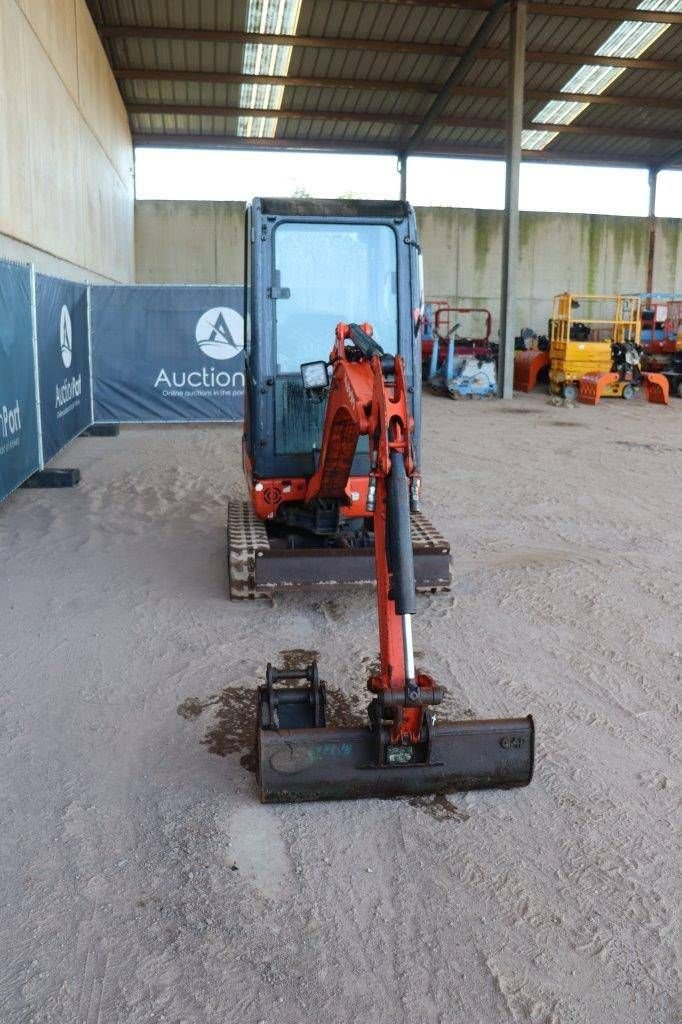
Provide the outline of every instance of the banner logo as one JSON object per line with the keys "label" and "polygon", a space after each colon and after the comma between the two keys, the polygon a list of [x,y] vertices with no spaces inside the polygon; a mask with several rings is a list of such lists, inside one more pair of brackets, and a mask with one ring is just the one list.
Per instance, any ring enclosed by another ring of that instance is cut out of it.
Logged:
{"label": "banner logo", "polygon": [[11,437],[21,431],[21,415],[19,402],[18,399],[13,407],[9,408],[4,405],[0,407],[0,438],[6,439]]}
{"label": "banner logo", "polygon": [[73,349],[72,344],[72,326],[69,311],[66,305],[63,305],[61,310],[60,323],[60,348],[63,365],[67,369],[71,366]]}
{"label": "banner logo", "polygon": [[0,405],[0,456],[6,455],[14,449],[19,448],[21,441],[21,429],[22,427],[19,401],[17,400],[15,405],[10,408],[4,405]]}
{"label": "banner logo", "polygon": [[[63,384],[55,384],[55,408],[57,412],[57,418],[61,418],[74,410],[79,406],[82,389],[82,374],[69,378],[65,377]],[[60,322],[60,351],[63,364],[66,370],[70,368],[73,360],[73,346],[72,323],[68,307],[64,304],[61,309]]]}
{"label": "banner logo", "polygon": [[227,307],[216,307],[205,312],[198,320],[195,332],[197,343],[205,355],[216,360],[228,360],[240,354],[243,350],[244,323],[241,315],[234,310]]}

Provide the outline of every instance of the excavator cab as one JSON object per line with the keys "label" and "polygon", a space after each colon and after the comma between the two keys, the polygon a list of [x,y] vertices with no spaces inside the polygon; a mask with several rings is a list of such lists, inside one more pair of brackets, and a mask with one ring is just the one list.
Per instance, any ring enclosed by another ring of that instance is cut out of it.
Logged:
{"label": "excavator cab", "polygon": [[446,689],[415,666],[412,633],[417,591],[445,589],[450,581],[448,545],[422,515],[419,456],[421,364],[420,341],[421,281],[420,252],[413,210],[404,202],[256,199],[246,218],[247,317],[246,391],[243,457],[250,502],[230,502],[228,532],[231,595],[235,597],[269,596],[280,587],[374,583],[376,590],[380,663],[366,685],[371,694],[366,726],[328,727],[325,688],[315,662],[306,668],[278,670],[270,664],[257,696],[257,763],[260,799],[267,802],[385,796],[528,784],[533,770],[534,727],[531,718],[436,723]]}
{"label": "excavator cab", "polygon": [[[300,366],[328,359],[338,322],[363,322],[371,316],[375,341],[388,353],[401,356],[407,383],[409,412],[413,422],[412,444],[416,466],[420,461],[421,419],[421,254],[413,208],[401,201],[330,200],[257,198],[247,208],[245,218],[245,396],[243,463],[251,501],[230,503],[228,525],[230,594],[233,599],[269,597],[282,589],[375,584],[372,522],[364,513],[370,457],[367,436],[359,437],[343,501],[323,499],[305,500],[307,483],[318,467],[327,402],[324,393],[318,401],[307,398]],[[429,593],[449,588],[450,582],[450,552],[448,543],[420,512],[413,513],[412,528],[417,590]]]}
{"label": "excavator cab", "polygon": [[[255,199],[246,211],[246,404],[244,448],[254,479],[309,477],[315,471],[321,443],[326,404],[307,401],[301,377],[301,365],[328,359],[338,322],[362,322],[371,315],[375,339],[389,353],[402,355],[410,391],[410,410],[415,422],[414,444],[418,453],[421,417],[421,392],[414,388],[415,358],[420,360],[419,313],[421,306],[419,257],[414,210],[402,201]],[[367,443],[359,447],[353,467],[353,475],[368,475]]]}

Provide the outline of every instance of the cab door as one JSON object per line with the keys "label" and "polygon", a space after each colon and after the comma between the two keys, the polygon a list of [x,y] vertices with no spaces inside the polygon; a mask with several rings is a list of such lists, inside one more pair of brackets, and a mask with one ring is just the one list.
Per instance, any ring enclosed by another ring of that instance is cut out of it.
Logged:
{"label": "cab door", "polygon": [[[393,226],[385,223],[312,221],[283,221],[275,226],[273,234],[273,269],[270,296],[273,306],[275,365],[274,399],[275,455],[307,457],[311,473],[321,444],[326,403],[313,404],[304,394],[300,374],[301,363],[328,358],[334,343],[336,325],[340,322],[372,322],[376,339],[386,352],[396,353],[398,344],[398,302],[397,237]],[[358,466],[355,472],[366,472],[366,454]],[[367,438],[362,438],[358,455],[367,450]]]}

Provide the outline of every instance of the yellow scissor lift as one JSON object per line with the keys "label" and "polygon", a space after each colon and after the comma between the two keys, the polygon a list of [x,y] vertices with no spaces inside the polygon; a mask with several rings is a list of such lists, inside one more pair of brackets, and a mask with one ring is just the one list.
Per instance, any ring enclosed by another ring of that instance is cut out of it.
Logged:
{"label": "yellow scissor lift", "polygon": [[[597,402],[602,395],[629,398],[634,395],[633,381],[612,371],[612,347],[614,343],[633,342],[639,346],[641,327],[641,297],[625,295],[579,295],[566,292],[554,297],[550,335],[550,366],[549,377],[551,393],[574,401],[580,394],[581,400]],[[578,340],[574,335],[576,326],[589,328],[590,338]],[[586,309],[590,316],[573,316],[577,308]]]}

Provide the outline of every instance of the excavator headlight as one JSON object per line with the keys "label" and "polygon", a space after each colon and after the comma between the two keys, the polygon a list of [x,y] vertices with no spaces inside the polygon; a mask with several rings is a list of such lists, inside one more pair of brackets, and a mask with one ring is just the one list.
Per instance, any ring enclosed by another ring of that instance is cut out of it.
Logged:
{"label": "excavator headlight", "polygon": [[323,361],[308,362],[301,365],[301,374],[304,387],[307,393],[317,396],[328,389],[329,385],[327,363]]}

